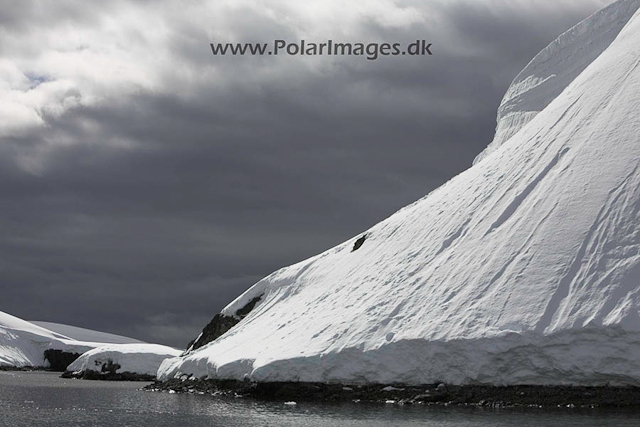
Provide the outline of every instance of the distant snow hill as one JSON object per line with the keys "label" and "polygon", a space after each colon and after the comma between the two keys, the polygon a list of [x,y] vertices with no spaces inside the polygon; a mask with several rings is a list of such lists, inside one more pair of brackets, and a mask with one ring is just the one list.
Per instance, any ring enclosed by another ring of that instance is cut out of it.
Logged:
{"label": "distant snow hill", "polygon": [[[116,363],[119,359],[116,354],[119,350],[127,359],[137,358],[136,363],[133,367],[141,366],[146,369],[149,364],[155,364],[156,368],[160,365],[160,361],[155,362],[159,354],[177,356],[181,351],[162,346],[143,343],[135,339],[71,326],[45,322],[28,322],[6,313],[0,312],[0,366],[23,367],[48,367],[53,363],[59,364],[66,360],[65,365],[57,368],[63,370],[71,360],[57,356],[55,361],[46,359],[44,354],[48,350],[59,350],[66,353],[75,354],[82,354],[90,350],[95,354],[103,349]],[[132,366],[130,362],[126,367]]]}
{"label": "distant snow hill", "polygon": [[610,5],[568,31],[543,50],[514,80],[500,107],[496,137],[472,167],[422,199],[410,205],[365,232],[317,256],[274,272],[254,285],[224,309],[183,356],[165,360],[157,373],[163,379],[190,373],[198,377],[250,379],[264,381],[324,381],[398,383],[585,384],[640,384],[640,48],[640,0],[622,0]]}
{"label": "distant snow hill", "polygon": [[98,343],[80,342],[63,335],[0,311],[0,366],[24,367],[29,366],[36,367],[49,366],[49,362],[44,360],[44,352],[50,349],[73,353],[82,353],[99,345]]}
{"label": "distant snow hill", "polygon": [[75,340],[117,344],[126,344],[143,343],[142,341],[131,338],[113,334],[86,329],[73,326],[49,322],[37,321],[31,321],[31,323],[49,330],[66,336]]}
{"label": "distant snow hill", "polygon": [[[155,376],[161,362],[168,357],[176,357],[183,351],[162,345],[145,343],[132,338],[60,324],[48,322],[28,322],[0,311],[0,367],[49,367],[53,365],[58,370],[68,369],[79,374],[92,370],[101,373],[105,366],[111,367],[114,374],[129,373]],[[50,356],[53,360],[45,358],[46,350],[60,350],[61,352],[81,355],[75,361],[67,356],[54,354]]]}

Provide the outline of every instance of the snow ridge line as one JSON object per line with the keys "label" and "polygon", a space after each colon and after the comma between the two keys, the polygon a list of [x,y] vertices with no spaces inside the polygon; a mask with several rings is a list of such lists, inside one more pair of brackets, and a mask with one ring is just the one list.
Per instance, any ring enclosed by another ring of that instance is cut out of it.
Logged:
{"label": "snow ridge line", "polygon": [[565,153],[569,151],[569,147],[565,147],[564,149],[554,156],[546,167],[518,194],[514,198],[487,231],[484,235],[485,236],[489,234],[499,227],[513,215],[528,196],[544,178],[558,163]]}
{"label": "snow ridge line", "polygon": [[636,173],[638,169],[637,165],[633,171],[624,178],[620,184],[610,191],[610,195],[607,201],[600,210],[594,221],[590,227],[575,257],[567,271],[562,277],[557,288],[549,302],[545,311],[535,328],[535,332],[543,332],[550,327],[554,317],[559,309],[562,302],[569,294],[573,283],[578,272],[583,262],[588,248],[592,242],[594,237],[597,233],[604,218],[608,216],[613,205],[620,195],[621,191]]}

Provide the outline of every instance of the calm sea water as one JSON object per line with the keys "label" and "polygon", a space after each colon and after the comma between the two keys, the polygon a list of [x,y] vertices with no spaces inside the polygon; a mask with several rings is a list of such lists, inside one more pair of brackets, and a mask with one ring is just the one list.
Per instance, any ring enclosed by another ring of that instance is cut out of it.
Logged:
{"label": "calm sea water", "polygon": [[209,426],[316,426],[320,427],[341,426],[442,426],[446,427],[527,426],[640,426],[640,412],[605,412],[593,410],[488,410],[464,408],[384,405],[355,404],[321,405],[301,403],[294,406],[282,403],[265,403],[242,399],[219,399],[201,395],[160,393],[140,391],[141,383],[118,383],[60,379],[56,373],[30,372],[0,372],[0,426],[18,427],[25,426],[122,426],[178,426],[182,427]]}

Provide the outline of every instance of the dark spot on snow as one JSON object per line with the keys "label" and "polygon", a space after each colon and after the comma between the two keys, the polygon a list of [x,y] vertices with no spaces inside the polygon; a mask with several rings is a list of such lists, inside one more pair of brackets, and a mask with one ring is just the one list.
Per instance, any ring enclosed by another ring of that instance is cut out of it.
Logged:
{"label": "dark spot on snow", "polygon": [[366,239],[367,235],[365,234],[356,240],[353,247],[351,252],[353,252],[357,250],[362,246]]}
{"label": "dark spot on snow", "polygon": [[101,368],[101,372],[104,373],[115,374],[117,370],[121,368],[121,365],[115,363],[110,359],[108,359],[107,362],[103,363]]}

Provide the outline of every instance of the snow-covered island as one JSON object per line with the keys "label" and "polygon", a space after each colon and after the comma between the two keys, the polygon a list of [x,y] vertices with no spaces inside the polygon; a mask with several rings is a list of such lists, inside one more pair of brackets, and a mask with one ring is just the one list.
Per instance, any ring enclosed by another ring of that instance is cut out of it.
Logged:
{"label": "snow-covered island", "polygon": [[640,385],[640,49],[640,0],[621,0],[603,9],[565,33],[540,52],[515,79],[500,105],[495,139],[470,168],[435,191],[350,240],[312,258],[277,271],[255,284],[218,314],[185,355],[163,360],[157,376],[166,381],[189,378],[250,380],[265,383],[280,381],[363,384],[461,384]]}
{"label": "snow-covered island", "polygon": [[71,377],[87,379],[133,380],[151,380],[155,379],[158,368],[164,359],[181,355],[182,351],[169,347],[156,344],[139,343],[137,344],[107,344],[88,351],[84,353],[66,368],[65,377]]}
{"label": "snow-covered island", "polygon": [[0,369],[19,368],[48,369],[56,371],[69,371],[67,376],[95,379],[137,379],[150,380],[155,378],[158,367],[165,358],[179,356],[183,352],[170,347],[146,343],[127,337],[65,325],[47,322],[29,322],[0,311]]}

